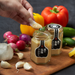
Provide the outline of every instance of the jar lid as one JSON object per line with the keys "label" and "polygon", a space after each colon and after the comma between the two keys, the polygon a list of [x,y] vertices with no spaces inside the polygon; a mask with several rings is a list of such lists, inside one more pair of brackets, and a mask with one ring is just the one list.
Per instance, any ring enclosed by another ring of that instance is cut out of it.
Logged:
{"label": "jar lid", "polygon": [[58,29],[62,31],[63,29],[63,27],[59,24],[48,24],[46,27],[47,30],[50,31],[48,30],[53,31],[54,29]]}

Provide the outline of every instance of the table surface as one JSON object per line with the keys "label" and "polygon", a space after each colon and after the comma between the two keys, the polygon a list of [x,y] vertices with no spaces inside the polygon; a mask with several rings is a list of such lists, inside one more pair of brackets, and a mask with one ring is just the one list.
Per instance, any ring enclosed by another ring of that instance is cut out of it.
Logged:
{"label": "table surface", "polygon": [[[68,9],[69,13],[69,21],[67,25],[67,27],[70,27],[75,28],[75,0],[28,0],[26,1],[30,1],[29,2],[33,7],[33,12],[41,14],[42,10],[46,7],[48,6],[53,7],[55,5],[62,5],[66,7]],[[20,28],[20,24],[13,20],[9,18],[1,17],[0,15],[0,42],[3,42],[4,41],[3,36],[4,32],[9,31],[10,31],[14,34],[17,35],[21,34],[20,30],[19,26]],[[72,65],[60,71],[53,74],[51,75],[75,75],[75,64]]]}

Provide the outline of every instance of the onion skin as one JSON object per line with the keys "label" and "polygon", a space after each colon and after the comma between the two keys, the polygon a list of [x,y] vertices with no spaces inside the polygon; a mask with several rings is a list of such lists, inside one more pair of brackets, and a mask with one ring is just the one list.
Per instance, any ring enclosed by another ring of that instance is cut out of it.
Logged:
{"label": "onion skin", "polygon": [[21,34],[19,37],[19,40],[21,40],[25,41],[26,45],[27,43],[28,45],[31,40],[31,37],[29,35],[25,34]]}

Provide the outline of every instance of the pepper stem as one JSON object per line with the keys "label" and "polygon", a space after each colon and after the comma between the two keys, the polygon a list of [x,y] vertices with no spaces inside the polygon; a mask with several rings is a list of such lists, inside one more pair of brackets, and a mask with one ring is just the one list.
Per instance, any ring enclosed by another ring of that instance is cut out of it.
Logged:
{"label": "pepper stem", "polygon": [[57,7],[53,7],[53,10],[50,10],[50,12],[55,13],[59,13],[59,10],[58,12]]}

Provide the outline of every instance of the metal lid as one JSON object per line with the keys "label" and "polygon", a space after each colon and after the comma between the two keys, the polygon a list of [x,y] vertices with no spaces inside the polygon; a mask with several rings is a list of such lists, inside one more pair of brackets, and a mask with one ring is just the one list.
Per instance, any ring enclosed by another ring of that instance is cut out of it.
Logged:
{"label": "metal lid", "polygon": [[63,29],[63,27],[59,24],[48,24],[46,27],[46,28],[49,32],[49,29],[51,31],[55,29],[58,29],[62,31]]}
{"label": "metal lid", "polygon": [[49,28],[55,29],[58,28],[62,28],[62,26],[58,24],[48,24],[47,26],[47,30]]}

